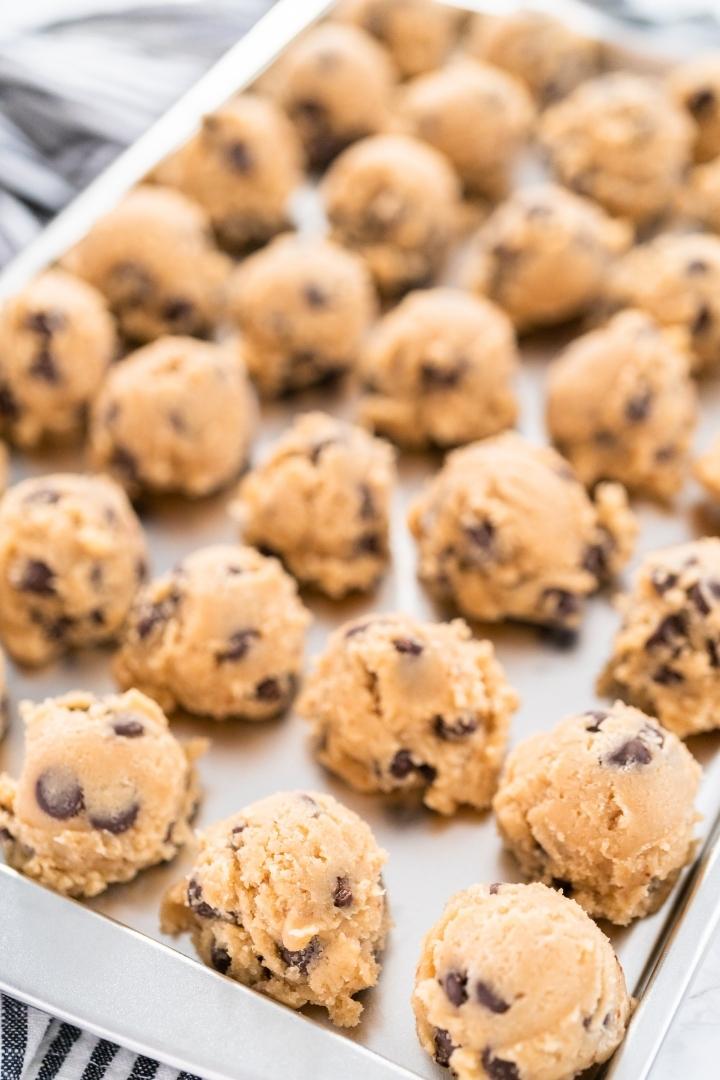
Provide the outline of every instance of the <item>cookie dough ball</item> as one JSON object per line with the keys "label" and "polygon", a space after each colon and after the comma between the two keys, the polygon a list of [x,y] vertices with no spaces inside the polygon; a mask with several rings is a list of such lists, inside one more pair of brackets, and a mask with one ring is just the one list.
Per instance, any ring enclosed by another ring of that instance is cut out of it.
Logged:
{"label": "cookie dough ball", "polygon": [[247,259],[236,273],[232,290],[231,313],[243,336],[244,352],[251,376],[263,396],[274,397],[321,383],[344,373],[355,364],[361,343],[375,313],[376,300],[370,276],[359,258],[327,240],[289,235],[275,240],[266,248]]}
{"label": "cookie dough ball", "polygon": [[638,526],[628,508],[624,489],[614,484],[599,485],[593,504],[567,462],[550,447],[535,447],[515,433],[507,433],[452,452],[437,475],[411,505],[408,521],[419,547],[419,577],[439,600],[450,603],[471,619],[491,621],[514,619],[549,626],[565,632],[578,627],[585,598],[618,571],[630,556]]}
{"label": "cookie dough ball", "polygon": [[679,106],[686,110],[694,124],[695,134],[694,151],[696,160],[703,162],[715,158],[720,152],[720,52],[695,57],[671,71],[668,81],[670,92]]}
{"label": "cookie dough ball", "polygon": [[271,795],[200,834],[198,855],[189,877],[170,891],[163,905],[162,919],[165,932],[191,931],[195,945],[205,964],[296,1009],[310,1003],[325,1008],[334,1024],[350,1027],[357,1024],[364,1006],[354,996],[377,983],[388,920],[381,870],[386,858],[365,821],[326,794],[296,792]]}
{"label": "cookie dough ball", "polygon": [[631,490],[662,499],[670,498],[680,489],[686,476],[689,448],[696,420],[697,394],[689,373],[688,357],[650,317],[639,311],[625,311],[615,316],[607,325],[573,340],[549,370],[547,415],[549,432],[558,449],[569,459],[582,481],[590,487],[602,479],[618,480]]}
{"label": "cookie dough ball", "polygon": [[508,757],[493,805],[502,838],[528,878],[545,882],[573,897],[591,916],[625,925],[656,910],[663,903],[683,867],[691,860],[695,847],[693,829],[698,816],[693,805],[702,769],[678,738],[642,712],[618,702],[607,710],[594,709],[565,720],[550,732],[543,732],[523,741]]}
{"label": "cookie dough ball", "polygon": [[610,660],[599,680],[599,690],[609,696],[617,696],[656,717],[667,728],[683,738],[699,732],[713,730],[720,726],[720,538],[706,538],[650,553],[640,566],[632,589],[621,603],[623,622],[616,636]]}
{"label": "cookie dough ball", "polygon": [[72,896],[95,896],[112,883],[132,880],[142,869],[171,859],[192,836],[190,822],[200,796],[193,761],[205,750],[203,739],[182,746],[169,731],[167,720],[157,704],[133,689],[125,694],[98,698],[81,690],[36,704],[26,702],[20,707],[25,725],[25,758],[18,781],[0,775],[0,839],[9,865],[54,890]]}
{"label": "cookie dough ball", "polygon": [[519,409],[512,383],[518,360],[514,329],[505,315],[490,302],[447,287],[413,292],[383,318],[374,331],[363,354],[359,371],[364,390],[360,410],[361,420],[376,431],[407,447],[453,446],[498,433],[514,424]]}
{"label": "cookie dough ball", "polygon": [[272,91],[295,125],[311,166],[322,169],[346,147],[357,140],[381,131],[388,126],[395,76],[387,54],[372,38],[356,27],[328,22],[311,30],[288,50],[273,76]]}
{"label": "cookie dough ball", "polygon": [[720,237],[696,234],[665,234],[629,252],[618,264],[609,284],[609,299],[617,305],[637,307],[647,312],[662,326],[679,328],[689,336],[693,365],[698,372],[717,370],[720,365]]}
{"label": "cookie dough ball", "polygon": [[261,245],[289,226],[288,202],[301,181],[301,150],[296,132],[282,111],[273,102],[250,93],[235,98],[215,112],[205,117],[199,132],[180,150],[159,167],[155,175],[160,182],[174,186],[199,203],[208,214],[219,242],[228,251],[239,254]]}
{"label": "cookie dough ball", "polygon": [[525,88],[513,77],[498,69],[470,59],[460,59],[437,72],[430,73],[413,81],[401,99],[400,116],[411,132],[447,156],[469,193],[497,199],[506,193],[519,154],[528,138],[534,108]]}
{"label": "cookie dough ball", "polygon": [[720,435],[713,440],[709,448],[694,461],[694,473],[696,478],[713,500],[720,502]]}
{"label": "cookie dough ball", "polygon": [[623,1038],[631,1007],[622,970],[609,940],[576,903],[540,883],[477,885],[452,897],[441,918],[425,937],[416,976],[413,1003],[420,1043],[439,1065],[449,1066],[458,1080],[521,1080],[565,1080],[610,1057]]}
{"label": "cookie dough ball", "polygon": [[294,696],[302,664],[305,632],[311,617],[298,598],[295,584],[275,559],[266,558],[252,549],[233,545],[219,545],[197,550],[169,572],[148,584],[136,596],[113,671],[121,688],[136,686],[154,698],[168,713],[179,708],[219,720],[235,717],[261,721],[277,716],[286,709]]}
{"label": "cookie dough ball", "polygon": [[386,47],[403,77],[412,77],[441,66],[454,44],[458,26],[458,13],[434,0],[342,0],[334,14],[336,18],[352,21],[374,37]]}
{"label": "cookie dough ball", "polygon": [[394,451],[384,442],[347,423],[318,412],[301,415],[279,441],[267,459],[241,482],[238,499],[233,508],[246,541],[281,558],[292,575],[336,599],[354,591],[368,591],[378,582],[389,560],[389,525],[390,503],[395,477]]}
{"label": "cookie dough ball", "polygon": [[600,297],[610,268],[616,256],[628,249],[633,234],[627,224],[611,219],[597,204],[550,183],[531,186],[515,193],[492,213],[474,238],[468,260],[467,283],[472,290],[488,296],[504,308],[520,331],[561,323],[584,314]]}
{"label": "cookie dough ball", "polygon": [[324,187],[327,212],[334,239],[364,257],[380,290],[387,295],[399,294],[431,282],[442,268],[458,226],[459,212],[459,182],[447,159],[433,148],[410,136],[386,135],[366,139],[343,153],[328,173]]}
{"label": "cookie dough ball", "polygon": [[230,264],[211,244],[209,218],[200,207],[178,191],[166,187],[143,185],[130,192],[115,209],[105,215],[63,260],[65,266],[101,291],[116,316],[123,334],[132,341],[146,342],[166,334],[189,334],[202,337],[211,331],[221,315],[224,301],[224,288]]}
{"label": "cookie dough ball", "polygon": [[689,162],[693,135],[692,124],[659,85],[648,79],[628,73],[610,73],[584,83],[561,102],[549,108],[541,120],[540,135],[557,177],[578,193],[595,199],[611,213],[627,217],[636,222],[646,222],[668,211]]}
{"label": "cookie dough ball", "polygon": [[404,615],[381,614],[356,620],[335,631],[308,682],[298,709],[311,725],[319,761],[358,791],[387,793],[420,789],[426,806],[447,815],[464,805],[484,810],[491,802],[506,744],[510,718],[519,702],[495,657],[492,643],[473,639],[469,628],[461,619],[448,623],[423,623]]}
{"label": "cookie dough ball", "polygon": [[237,476],[246,462],[256,419],[256,405],[239,348],[235,343],[218,345],[182,337],[165,337],[138,350],[111,371],[94,406],[90,434],[91,457],[97,469],[110,471],[130,491],[172,492],[199,497],[221,488]]}
{"label": "cookie dough ball", "polygon": [[598,42],[578,34],[566,24],[546,13],[540,11],[521,10],[505,15],[480,14],[474,17],[469,34],[468,51],[482,60],[508,72],[525,83],[540,105],[544,106],[566,95],[582,82],[598,73],[601,62],[601,46]]}
{"label": "cookie dough ball", "polygon": [[46,439],[61,439],[77,436],[82,431],[88,407],[97,392],[116,351],[114,324],[101,295],[86,283],[59,269],[42,273],[0,308],[0,431],[17,446],[32,447]]}

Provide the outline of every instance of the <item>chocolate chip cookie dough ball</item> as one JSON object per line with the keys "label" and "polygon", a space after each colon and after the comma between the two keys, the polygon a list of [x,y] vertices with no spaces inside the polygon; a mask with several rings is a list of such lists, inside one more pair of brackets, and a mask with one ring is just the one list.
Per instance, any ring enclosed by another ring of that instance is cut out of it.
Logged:
{"label": "chocolate chip cookie dough ball", "polygon": [[136,351],[111,371],[93,408],[90,436],[91,456],[96,468],[109,471],[131,492],[172,492],[197,497],[217,490],[232,481],[245,465],[256,418],[256,405],[237,342],[218,345],[182,337],[165,337]]}
{"label": "chocolate chip cookie dough ball", "polygon": [[541,120],[540,135],[557,177],[576,192],[597,200],[609,213],[627,217],[636,222],[647,222],[668,210],[689,163],[693,133],[692,125],[681,109],[675,106],[660,84],[634,74],[610,73],[584,83],[561,102],[548,109]]}
{"label": "chocolate chip cookie dough ball", "polygon": [[623,1038],[631,1006],[622,970],[609,940],[576,903],[540,883],[477,885],[452,897],[441,918],[425,937],[416,976],[413,1001],[419,1040],[427,1053],[461,1080],[567,1080],[596,1063],[606,1061]]}
{"label": "chocolate chip cookie dough ball", "polygon": [[360,409],[361,418],[369,427],[403,445],[412,447],[457,445],[498,433],[514,423],[519,409],[512,384],[518,358],[513,328],[506,316],[490,302],[451,288],[439,288],[411,293],[381,320],[372,334],[362,356],[359,371],[364,391]]}
{"label": "chocolate chip cookie dough ball", "polygon": [[720,152],[720,52],[698,56],[693,56],[692,60],[678,66],[671,72],[668,81],[670,91],[677,103],[687,112],[694,123],[695,133],[694,151],[696,160],[703,162],[715,158]]}
{"label": "chocolate chip cookie dough ball", "polygon": [[569,459],[582,481],[590,487],[603,478],[622,482],[628,489],[666,500],[678,492],[686,476],[689,449],[697,414],[697,394],[689,373],[688,355],[650,317],[639,311],[625,311],[615,316],[607,325],[573,340],[549,370],[547,415],[549,432],[558,449]]}
{"label": "chocolate chip cookie dough ball", "polygon": [[400,102],[400,116],[410,132],[442,152],[453,165],[469,193],[494,198],[502,197],[507,191],[515,164],[528,137],[533,113],[532,103],[524,87],[513,77],[498,69],[464,57],[438,71],[423,76],[410,83]]}
{"label": "chocolate chip cookie dough ball", "polygon": [[203,337],[211,331],[222,313],[225,283],[231,264],[212,245],[209,219],[200,207],[178,191],[166,187],[142,185],[129,193],[114,210],[105,215],[63,260],[64,266],[100,290],[117,318],[123,334],[131,341],[146,342],[166,334],[188,334]]}
{"label": "chocolate chip cookie dough ball", "polygon": [[125,694],[98,698],[81,690],[36,704],[26,702],[20,707],[25,724],[25,758],[18,781],[0,775],[0,839],[9,865],[54,890],[72,896],[95,896],[112,883],[129,881],[142,869],[171,859],[192,836],[190,822],[200,795],[193,761],[206,749],[201,739],[182,746],[169,731],[166,718],[155,703],[134,689]]}
{"label": "chocolate chip cookie dough ball", "polygon": [[695,460],[693,470],[696,478],[703,487],[712,500],[720,502],[720,436],[717,436],[706,451]]}
{"label": "chocolate chip cookie dough ball", "polygon": [[337,599],[353,591],[368,591],[378,582],[389,560],[389,523],[390,503],[395,477],[394,452],[384,441],[372,437],[360,428],[316,411],[299,417],[274,448],[267,459],[242,481],[233,511],[246,541],[281,558],[289,571],[301,581]]}
{"label": "chocolate chip cookie dough ball", "polygon": [[264,244],[276,234],[289,227],[288,204],[293,193],[300,183],[302,153],[294,127],[280,109],[271,101],[254,94],[243,94],[204,118],[199,132],[182,148],[157,169],[155,175],[160,182],[174,186],[199,203],[208,213],[220,245],[232,253],[241,253]]}
{"label": "chocolate chip cookie dough ball", "polygon": [[135,686],[152,696],[168,713],[179,708],[219,720],[238,717],[248,720],[265,720],[283,713],[294,696],[302,664],[305,632],[311,617],[299,600],[295,584],[277,562],[247,547],[220,545],[200,549],[183,560],[176,568],[151,582],[139,592],[132,607],[121,647],[114,661],[114,673],[121,688]]}
{"label": "chocolate chip cookie dough ball", "polygon": [[641,564],[632,589],[622,601],[623,622],[616,636],[610,660],[599,680],[599,690],[609,696],[617,696],[657,718],[668,729],[683,738],[698,732],[713,730],[720,726],[720,538],[706,538],[650,553]]}
{"label": "chocolate chip cookie dough ball", "polygon": [[122,489],[107,478],[69,474],[54,474],[22,481],[10,489],[0,503],[0,638],[12,656],[21,663],[36,666],[46,664],[70,649],[94,645],[112,639],[122,626],[135,593],[146,571],[146,547],[142,529]]}
{"label": "chocolate chip cookie dough ball", "polygon": [[275,397],[327,381],[344,373],[354,365],[364,336],[375,313],[376,301],[370,275],[360,259],[327,240],[289,235],[279,238],[244,262],[235,276],[232,289],[231,314],[243,336],[244,353],[250,373],[262,396]]}
{"label": "chocolate chip cookie dough ball", "polygon": [[517,434],[507,433],[450,453],[442,469],[410,506],[409,523],[419,548],[419,576],[439,601],[451,603],[469,618],[490,621],[512,619],[544,625],[562,631],[573,631],[580,622],[584,600],[617,572],[629,558],[638,529],[621,486],[614,484],[599,485],[592,503],[568,463],[551,448],[533,446]]}
{"label": "chocolate chip cookie dough ball", "polygon": [[565,720],[550,732],[543,732],[523,741],[508,757],[493,805],[502,838],[528,878],[545,882],[573,897],[591,916],[623,925],[655,911],[665,900],[681,869],[691,860],[696,845],[692,833],[698,816],[693,806],[702,770],[680,740],[642,712],[618,702],[607,710],[591,710]]}
{"label": "chocolate chip cookie dough ball", "polygon": [[354,995],[376,984],[380,970],[378,957],[384,943],[388,920],[381,870],[386,858],[365,821],[326,794],[296,792],[271,795],[200,834],[198,855],[188,878],[169,892],[162,909],[163,929],[171,934],[189,930],[202,960],[222,973],[297,1009],[311,1003],[326,1009],[333,1023],[347,1028],[356,1025],[364,1008]]}
{"label": "chocolate chip cookie dough ball", "polygon": [[565,23],[544,12],[527,10],[519,10],[506,15],[479,14],[473,18],[467,47],[469,52],[480,59],[508,72],[525,83],[540,105],[544,106],[566,95],[580,83],[598,73],[601,62],[601,46],[598,42],[578,34]]}
{"label": "chocolate chip cookie dough ball", "polygon": [[440,813],[451,814],[464,805],[485,810],[492,798],[506,744],[510,718],[519,703],[516,693],[508,684],[490,642],[473,639],[469,628],[461,619],[448,623],[423,623],[404,615],[382,614],[356,620],[335,631],[309,679],[298,708],[311,726],[320,762],[358,791],[387,793],[420,789],[424,803]]}
{"label": "chocolate chip cookie dough ball", "polygon": [[388,135],[370,138],[345,151],[329,171],[324,186],[326,207],[334,239],[364,257],[381,292],[396,295],[431,282],[441,270],[458,225],[459,205],[459,182],[446,158],[431,147],[409,136]]}
{"label": "chocolate chip cookie dough ball", "polygon": [[98,390],[117,348],[114,325],[102,296],[86,283],[60,270],[42,273],[0,308],[0,431],[15,444],[31,448],[42,441],[76,437],[82,431],[88,407]]}
{"label": "chocolate chip cookie dough ball", "polygon": [[336,18],[352,21],[374,37],[386,47],[403,77],[415,76],[438,67],[444,62],[454,43],[458,25],[458,13],[434,0],[342,0],[334,14]]}
{"label": "chocolate chip cookie dough ball", "polygon": [[291,47],[279,62],[277,71],[272,73],[271,91],[295,125],[311,167],[323,168],[351,143],[384,130],[388,126],[395,79],[393,68],[385,52],[372,38],[356,27],[328,22],[313,29]]}
{"label": "chocolate chip cookie dough ball", "polygon": [[699,233],[689,234],[666,234],[630,251],[617,265],[609,283],[608,291],[610,300],[617,305],[637,307],[645,311],[663,326],[679,328],[689,335],[693,365],[698,372],[717,370],[720,366],[720,238]]}
{"label": "chocolate chip cookie dough ball", "polygon": [[584,314],[600,297],[614,259],[629,248],[633,234],[626,224],[612,219],[597,205],[554,184],[547,183],[530,186],[515,193],[495,210],[480,229],[472,243],[467,266],[467,284],[472,290],[486,295],[504,308],[520,331],[560,323]]}

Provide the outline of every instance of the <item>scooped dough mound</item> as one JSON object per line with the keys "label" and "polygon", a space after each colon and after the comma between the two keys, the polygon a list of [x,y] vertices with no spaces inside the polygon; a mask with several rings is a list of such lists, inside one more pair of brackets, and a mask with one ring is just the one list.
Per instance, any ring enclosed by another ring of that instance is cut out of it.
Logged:
{"label": "scooped dough mound", "polygon": [[204,750],[204,740],[195,740],[184,746],[175,739],[160,708],[137,690],[98,699],[89,693],[77,691],[36,704],[25,702],[21,707],[26,730],[25,758],[18,781],[0,775],[0,837],[9,865],[61,893],[76,896],[95,896],[114,882],[130,881],[142,869],[171,859],[192,836],[190,824],[200,794],[193,762]]}
{"label": "scooped dough mound", "polygon": [[376,984],[380,970],[379,958],[388,923],[381,870],[387,856],[377,845],[368,824],[327,794],[295,792],[271,795],[200,834],[198,854],[189,876],[168,893],[161,912],[165,932],[191,931],[196,948],[205,964],[296,1009],[310,1003],[324,1007],[335,1025],[356,1026],[364,1007],[354,995]]}
{"label": "scooped dough mound", "polygon": [[458,25],[458,12],[434,0],[341,0],[334,17],[353,22],[372,35],[388,49],[393,60],[403,76],[412,77],[441,66],[451,49],[455,39]]}
{"label": "scooped dough mound", "polygon": [[693,123],[695,134],[694,151],[696,160],[703,162],[712,160],[720,154],[720,51],[703,55],[693,55],[692,59],[673,68],[668,79],[669,90],[676,101],[687,112]]}

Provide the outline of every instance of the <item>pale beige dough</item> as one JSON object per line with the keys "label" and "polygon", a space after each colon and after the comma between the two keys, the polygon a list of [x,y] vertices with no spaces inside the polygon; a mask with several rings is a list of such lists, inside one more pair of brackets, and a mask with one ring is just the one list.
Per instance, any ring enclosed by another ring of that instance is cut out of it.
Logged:
{"label": "pale beige dough", "polygon": [[690,158],[694,127],[681,109],[675,105],[660,83],[641,76],[627,73],[609,73],[583,83],[566,98],[546,111],[540,122],[540,137],[558,179],[580,194],[596,199],[609,213],[627,217],[636,222],[648,222],[668,210],[681,183]]}
{"label": "pale beige dough", "polygon": [[284,114],[273,102],[255,94],[247,93],[237,97],[203,119],[199,132],[155,170],[154,177],[161,183],[176,187],[203,207],[209,216],[220,245],[230,252],[241,253],[265,243],[276,234],[289,227],[289,201],[302,180],[302,153],[296,132]]}
{"label": "pale beige dough", "polygon": [[720,52],[695,55],[688,61],[672,69],[668,78],[668,87],[677,104],[686,110],[693,123],[695,132],[694,151],[696,160],[703,162],[715,158],[720,152]]}
{"label": "pale beige dough", "polygon": [[393,295],[430,283],[441,270],[459,226],[459,181],[445,156],[416,138],[404,135],[383,135],[363,140],[343,153],[328,172],[323,188],[327,212],[334,239],[363,256],[381,292]]}
{"label": "pale beige dough", "polygon": [[621,601],[622,624],[616,635],[610,659],[598,682],[600,691],[609,696],[617,696],[656,717],[667,728],[683,738],[694,733],[716,729],[720,724],[720,539],[713,537],[678,545],[651,553],[642,562],[631,590]]}
{"label": "pale beige dough", "polygon": [[411,77],[442,66],[457,37],[458,13],[434,0],[342,0],[333,15],[337,18],[351,21],[372,35],[386,47],[403,77]]}
{"label": "pale beige dough", "polygon": [[455,289],[437,288],[411,293],[379,322],[362,353],[358,371],[363,390],[359,416],[366,425],[404,446],[419,447],[427,445],[443,447],[457,445],[497,433],[513,425],[519,410],[512,382],[519,362],[514,331],[506,315],[490,302]]}
{"label": "pale beige dough", "polygon": [[142,529],[123,490],[109,478],[67,474],[51,474],[22,481],[10,488],[0,503],[0,638],[14,659],[23,664],[41,666],[74,648],[90,646],[113,639],[122,626],[135,593],[146,572],[146,546]]}
{"label": "pale beige dough", "polygon": [[83,430],[87,412],[115,355],[117,345],[114,324],[102,295],[83,281],[60,270],[51,270],[40,275],[4,303],[0,311],[0,431],[12,442],[23,447],[32,447],[43,441],[77,437]]}
{"label": "pale beige dough", "polygon": [[354,26],[329,22],[312,29],[288,49],[271,74],[269,88],[295,125],[311,167],[322,169],[352,142],[386,129],[390,123],[392,99],[396,75],[385,51],[364,31]]}
{"label": "pale beige dough", "polygon": [[193,837],[190,822],[199,799],[199,789],[193,761],[205,750],[204,740],[196,739],[182,746],[170,732],[165,716],[155,703],[134,689],[125,694],[98,698],[81,690],[34,704],[26,701],[20,706],[25,726],[25,757],[18,781],[0,774],[0,839],[9,865],[54,890],[72,896],[95,896],[112,883],[129,881],[144,868],[169,860]]}
{"label": "pale beige dough", "polygon": [[355,620],[335,631],[307,683],[298,708],[310,725],[319,761],[358,791],[387,793],[420,789],[425,805],[443,814],[451,814],[463,805],[483,810],[490,805],[506,745],[510,719],[519,699],[507,682],[489,641],[476,641],[462,619],[447,623],[423,623],[408,616],[383,613]]}
{"label": "pale beige dough", "polygon": [[664,234],[651,241],[632,250],[620,260],[608,282],[608,298],[613,305],[637,307],[645,311],[663,326],[677,328],[688,336],[694,368],[700,373],[720,368],[720,237],[697,233],[686,234]]}
{"label": "pale beige dough", "polygon": [[375,587],[389,561],[389,523],[391,498],[395,479],[395,454],[389,445],[357,427],[317,411],[299,416],[272,450],[267,458],[242,481],[232,510],[246,541],[279,557],[298,580],[336,598]]}
{"label": "pale beige dough", "polygon": [[623,972],[609,940],[577,904],[540,883],[476,885],[454,896],[423,941],[412,1000],[420,1043],[438,1064],[448,1066],[459,1080],[570,1080],[592,1065],[607,1060],[623,1038],[631,1007]]}
{"label": "pale beige dough", "polygon": [[287,708],[295,693],[303,661],[304,637],[311,617],[298,598],[295,584],[276,561],[249,548],[232,545],[215,545],[198,550],[181,561],[176,568],[147,584],[137,595],[112,669],[121,688],[136,686],[156,700],[168,712],[180,709],[222,720],[235,717],[260,721],[277,716]]}
{"label": "pale beige dough", "polygon": [[528,879],[544,881],[576,900],[591,916],[625,925],[658,909],[695,851],[694,826],[699,817],[694,805],[702,769],[678,738],[641,711],[618,702],[608,709],[593,709],[562,721],[557,727],[524,740],[508,757],[493,804],[501,836]]}
{"label": "pale beige dough", "polygon": [[308,1003],[326,1008],[332,1022],[344,1028],[357,1025],[364,1006],[354,995],[376,984],[380,970],[380,956],[389,922],[381,871],[387,856],[378,846],[367,823],[327,794],[291,792],[270,795],[205,831],[199,836],[199,849],[190,875],[167,894],[162,910],[163,930],[170,933],[190,932],[202,960],[217,970],[298,1010]]}
{"label": "pale beige dough", "polygon": [[598,74],[601,65],[602,53],[600,43],[576,32],[565,23],[544,12],[528,10],[520,10],[504,15],[479,14],[473,18],[466,47],[471,54],[510,73],[525,83],[540,105],[546,105],[566,95],[580,83]]}
{"label": "pale beige dough", "polygon": [[704,488],[711,499],[720,502],[720,436],[716,436],[709,447],[700,455],[696,459],[693,466],[695,477]]}
{"label": "pale beige dough", "polygon": [[547,410],[548,430],[559,451],[569,459],[582,481],[590,487],[600,480],[615,480],[623,483],[628,489],[662,499],[671,498],[681,488],[687,473],[689,451],[697,414],[697,393],[689,372],[689,357],[653,319],[639,311],[625,311],[612,318],[609,323],[574,340],[549,369]]}
{"label": "pale beige dough", "polygon": [[600,484],[592,502],[567,462],[551,448],[534,446],[515,433],[506,433],[449,453],[442,469],[410,506],[409,524],[419,549],[419,577],[439,600],[452,604],[469,618],[490,621],[513,619],[545,625],[563,631],[575,630],[580,621],[585,598],[615,574],[630,557],[638,526],[628,507],[624,488],[615,484]]}
{"label": "pale beige dough", "polygon": [[97,469],[110,471],[132,494],[146,491],[179,493],[190,496],[200,496],[218,490],[235,479],[246,463],[256,422],[256,402],[246,374],[241,348],[235,341],[219,345],[181,337],[164,337],[136,351],[111,371],[93,407],[90,431],[90,455]]}
{"label": "pale beige dough", "polygon": [[632,241],[632,231],[625,223],[611,219],[597,204],[554,184],[542,182],[517,191],[494,211],[475,236],[467,259],[466,278],[470,289],[488,296],[504,308],[520,331],[560,323],[584,314],[601,297],[609,269],[617,256],[626,251]]}
{"label": "pale beige dough", "polygon": [[63,266],[95,286],[105,297],[124,335],[131,341],[146,342],[166,334],[190,334],[201,337],[212,331],[223,313],[225,285],[231,264],[212,244],[209,218],[203,209],[180,192],[165,186],[141,185],[125,196],[118,206],[99,220],[83,240],[64,257]]}
{"label": "pale beige dough", "polygon": [[528,139],[534,111],[531,100],[523,85],[512,76],[496,68],[469,58],[460,58],[443,68],[412,81],[402,96],[399,105],[399,117],[410,133],[424,140],[447,156],[470,194],[498,198],[507,192],[519,156]]}
{"label": "pale beige dough", "polygon": [[269,246],[245,260],[234,276],[231,288],[230,315],[243,334],[244,353],[250,373],[262,396],[272,397],[299,390],[341,375],[355,365],[358,353],[375,312],[376,300],[371,278],[361,259],[330,241],[318,238],[289,235],[275,239]]}

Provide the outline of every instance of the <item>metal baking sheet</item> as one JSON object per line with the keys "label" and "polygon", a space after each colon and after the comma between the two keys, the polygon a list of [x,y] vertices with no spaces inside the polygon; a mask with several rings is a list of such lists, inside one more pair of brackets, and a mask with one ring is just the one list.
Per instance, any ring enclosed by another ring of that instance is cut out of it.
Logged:
{"label": "metal baking sheet", "polygon": [[[355,793],[321,769],[310,756],[304,723],[294,713],[281,720],[258,725],[179,718],[172,724],[178,736],[205,734],[213,741],[200,766],[205,792],[197,824],[202,827],[263,796],[282,789],[326,789],[365,818],[390,856],[385,875],[394,922],[378,987],[364,994],[365,1012],[357,1030],[335,1034],[319,1009],[299,1015],[201,966],[187,938],[167,939],[159,931],[158,910],[163,891],[189,869],[189,852],[85,904],[64,900],[0,866],[0,986],[108,1037],[212,1080],[303,1078],[447,1077],[419,1050],[409,998],[422,936],[453,893],[479,880],[517,880],[515,863],[501,851],[492,816],[461,812],[447,820],[415,806]],[[132,184],[192,132],[200,115],[252,81],[297,33],[332,6],[327,0],[282,0],[188,95],[61,216],[0,277],[0,298],[9,294],[64,251]],[[615,1080],[639,1080],[647,1074],[681,996],[720,915],[720,864],[717,836],[659,913],[623,931],[610,931],[632,988],[645,991],[629,1035],[610,1068]],[[608,654],[617,619],[608,593],[591,599],[580,638],[573,650],[558,650],[529,627],[476,627],[491,638],[522,703],[512,725],[512,743],[596,702],[594,680]],[[372,610],[402,610],[426,618],[441,617],[415,580],[415,549],[404,522],[408,502],[441,462],[436,455],[402,456],[393,523],[393,564],[376,595],[340,603],[304,596],[315,617],[308,644],[308,659],[320,652],[330,630],[344,620]],[[151,543],[153,573],[161,573],[198,546],[237,538],[224,495],[207,500],[156,499],[144,505],[141,518]],[[22,759],[22,733],[16,709],[21,698],[42,698],[81,686],[99,693],[114,690],[108,667],[109,650],[79,653],[33,675],[11,666],[12,729],[0,750],[0,768],[16,774]],[[720,528],[690,483],[672,511],[637,503],[642,529],[634,565],[645,552]],[[523,434],[544,442],[543,385],[547,365],[568,335],[547,333],[523,340],[519,388]],[[253,457],[258,461],[295,413],[318,407],[348,417],[354,413],[351,391],[304,393],[288,404],[266,404]],[[698,831],[704,840],[720,815],[720,735],[694,737],[688,744],[706,769],[699,801],[704,820]],[[15,456],[12,478],[85,466],[76,453]],[[698,446],[705,446],[720,417],[720,382],[703,384]],[[300,224],[318,220],[318,199],[307,189],[298,202]],[[609,23],[591,15],[592,28],[607,32]],[[570,17],[581,18],[585,9],[570,3]]]}

